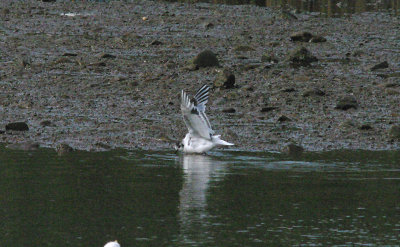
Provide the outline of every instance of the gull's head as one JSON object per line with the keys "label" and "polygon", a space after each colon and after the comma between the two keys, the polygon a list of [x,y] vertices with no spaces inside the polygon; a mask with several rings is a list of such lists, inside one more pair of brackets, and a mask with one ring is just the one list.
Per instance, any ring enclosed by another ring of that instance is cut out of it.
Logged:
{"label": "gull's head", "polygon": [[181,142],[177,142],[174,146],[175,150],[178,151],[183,151],[184,147],[183,143]]}
{"label": "gull's head", "polygon": [[117,240],[116,240],[112,242],[108,242],[105,246],[104,244],[104,247],[121,247]]}

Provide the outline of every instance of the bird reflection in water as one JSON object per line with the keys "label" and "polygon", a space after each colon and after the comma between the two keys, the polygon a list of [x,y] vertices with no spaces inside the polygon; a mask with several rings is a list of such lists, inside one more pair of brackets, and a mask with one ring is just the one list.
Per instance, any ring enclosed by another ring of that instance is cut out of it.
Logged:
{"label": "bird reflection in water", "polygon": [[210,216],[207,210],[207,197],[210,184],[210,180],[214,181],[219,179],[224,174],[225,166],[223,163],[212,159],[212,157],[205,155],[185,155],[180,157],[180,161],[184,174],[184,180],[182,188],[180,192],[179,217],[180,217],[180,240],[186,243],[201,243],[208,239],[207,232],[209,232],[209,220]]}

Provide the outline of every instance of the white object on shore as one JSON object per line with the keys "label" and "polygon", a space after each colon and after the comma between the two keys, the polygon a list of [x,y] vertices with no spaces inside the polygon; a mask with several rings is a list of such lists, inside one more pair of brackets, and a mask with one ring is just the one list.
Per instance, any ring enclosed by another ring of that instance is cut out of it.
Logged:
{"label": "white object on shore", "polygon": [[121,247],[119,243],[118,243],[116,239],[115,241],[106,243],[104,246],[105,247]]}

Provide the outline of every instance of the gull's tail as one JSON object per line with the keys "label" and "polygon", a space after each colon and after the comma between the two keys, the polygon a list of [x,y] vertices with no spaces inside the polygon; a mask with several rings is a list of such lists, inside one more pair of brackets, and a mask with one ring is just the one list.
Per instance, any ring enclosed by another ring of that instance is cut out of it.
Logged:
{"label": "gull's tail", "polygon": [[231,143],[225,141],[221,139],[220,140],[220,135],[214,135],[216,136],[212,136],[212,139],[215,144],[220,145],[222,145],[231,146],[235,144]]}

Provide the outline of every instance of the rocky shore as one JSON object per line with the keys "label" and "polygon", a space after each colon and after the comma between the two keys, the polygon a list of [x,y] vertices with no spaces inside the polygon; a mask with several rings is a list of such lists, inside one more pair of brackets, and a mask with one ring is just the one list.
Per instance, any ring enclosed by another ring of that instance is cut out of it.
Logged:
{"label": "rocky shore", "polygon": [[35,0],[23,1],[4,0],[0,5],[0,141],[16,147],[61,147],[97,151],[115,148],[172,149],[171,141],[182,139],[187,131],[180,114],[180,91],[184,89],[191,94],[205,83],[213,87],[207,109],[212,126],[225,140],[235,143],[238,150],[282,150],[293,142],[308,151],[342,149],[399,150],[400,143],[400,17],[386,13],[364,13],[338,18],[326,18],[316,13],[297,13],[294,17],[279,10],[253,6],[169,3],[154,1],[112,1],[107,3],[72,1],[44,2]]}

